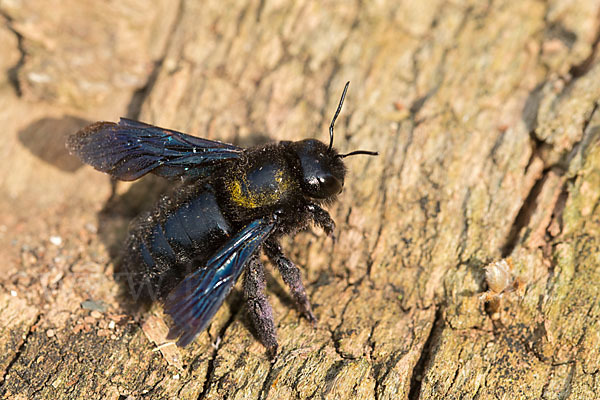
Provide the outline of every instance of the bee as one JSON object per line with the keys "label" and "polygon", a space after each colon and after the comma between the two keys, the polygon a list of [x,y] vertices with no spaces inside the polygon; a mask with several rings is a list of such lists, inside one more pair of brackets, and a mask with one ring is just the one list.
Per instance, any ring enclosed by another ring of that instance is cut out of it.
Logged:
{"label": "bee", "polygon": [[261,249],[277,268],[303,315],[312,323],[316,321],[297,266],[283,254],[279,241],[283,235],[292,235],[312,224],[319,226],[329,235],[333,234],[336,223],[322,206],[333,203],[343,187],[346,170],[343,159],[349,156],[361,154],[375,156],[377,152],[359,150],[340,155],[333,147],[334,126],[343,104],[349,83],[345,85],[340,101],[329,128],[329,145],[315,139],[287,141],[244,149],[230,144],[200,138],[175,131],[123,118],[118,123],[97,122],[72,135],[67,141],[68,150],[89,165],[120,180],[131,181],[150,173],[169,179],[184,181],[183,185],[170,196],[163,197],[151,212],[141,215],[133,224],[128,236],[123,264],[134,296],[162,301],[165,312],[172,318],[173,324],[168,336],[183,347],[192,342],[207,326],[243,272],[243,292],[249,316],[271,359],[276,356],[278,347],[272,309],[264,292],[266,284],[263,265],[258,256]]}

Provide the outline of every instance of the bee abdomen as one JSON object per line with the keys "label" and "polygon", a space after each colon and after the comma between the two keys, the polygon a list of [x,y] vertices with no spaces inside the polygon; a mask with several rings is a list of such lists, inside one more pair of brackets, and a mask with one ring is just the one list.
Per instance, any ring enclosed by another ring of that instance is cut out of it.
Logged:
{"label": "bee abdomen", "polygon": [[210,186],[206,185],[182,201],[172,201],[168,198],[163,199],[154,211],[139,218],[134,225],[130,232],[124,264],[127,271],[128,284],[134,298],[149,298],[153,300],[162,298],[171,291],[173,287],[187,275],[196,269],[201,268],[211,254],[224,242],[231,232],[231,226],[223,214]]}

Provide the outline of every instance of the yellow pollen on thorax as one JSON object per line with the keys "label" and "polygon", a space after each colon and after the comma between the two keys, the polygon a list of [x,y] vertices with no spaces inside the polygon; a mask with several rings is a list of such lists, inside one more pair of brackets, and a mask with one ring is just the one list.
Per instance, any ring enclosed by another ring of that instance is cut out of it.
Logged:
{"label": "yellow pollen on thorax", "polygon": [[227,188],[231,196],[231,199],[235,204],[245,208],[256,208],[271,205],[277,203],[281,198],[283,194],[292,188],[293,182],[288,178],[284,177],[284,173],[282,170],[278,170],[275,174],[274,178],[277,183],[277,186],[275,190],[263,191],[252,191],[248,188],[250,187],[246,173],[239,178],[228,181]]}

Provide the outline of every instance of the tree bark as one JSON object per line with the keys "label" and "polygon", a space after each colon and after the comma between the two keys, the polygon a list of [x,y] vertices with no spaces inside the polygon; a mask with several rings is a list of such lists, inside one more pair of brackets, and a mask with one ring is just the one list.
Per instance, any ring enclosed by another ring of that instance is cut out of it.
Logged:
{"label": "tree bark", "polygon": [[[0,394],[3,398],[214,399],[344,398],[385,399],[600,399],[600,206],[600,126],[599,3],[595,1],[411,2],[294,2],[146,1],[96,2],[34,0],[27,2],[0,1],[0,119],[4,132],[0,155],[0,297]],[[315,328],[297,311],[282,279],[271,269],[266,290],[275,314],[280,354],[272,364],[247,321],[239,287],[233,291],[207,331],[185,350],[164,343],[167,330],[160,305],[138,310],[118,277],[119,252],[132,217],[150,206],[167,185],[154,178],[114,186],[108,177],[76,162],[63,148],[65,137],[91,121],[128,117],[209,138],[249,146],[266,140],[328,139],[327,128],[346,80],[352,81],[336,130],[335,147],[344,152],[358,149],[379,150],[380,157],[350,157],[345,190],[329,209],[337,225],[335,242],[318,230],[284,241],[285,252],[300,266],[318,324]],[[522,288],[484,305],[485,265],[508,257],[513,262],[513,277],[523,281]]]}

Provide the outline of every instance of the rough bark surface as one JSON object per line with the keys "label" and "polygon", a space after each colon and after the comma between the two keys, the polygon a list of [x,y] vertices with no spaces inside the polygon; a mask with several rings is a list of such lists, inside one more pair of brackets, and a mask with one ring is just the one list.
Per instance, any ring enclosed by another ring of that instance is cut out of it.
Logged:
{"label": "rough bark surface", "polygon": [[[212,399],[352,398],[377,399],[600,399],[600,66],[597,47],[600,36],[599,1],[424,1],[332,2],[153,1],[1,0],[0,7],[0,122],[3,128],[0,162],[0,394],[3,398]],[[337,242],[320,234],[303,233],[283,245],[300,267],[319,323],[315,329],[300,315],[278,274],[271,271],[267,286],[279,333],[280,357],[271,364],[246,319],[239,289],[233,291],[209,328],[186,350],[163,345],[166,329],[159,306],[137,311],[114,272],[130,218],[153,203],[165,185],[148,177],[136,183],[113,185],[108,177],[78,163],[64,149],[64,137],[91,121],[130,117],[206,137],[248,145],[264,140],[327,139],[326,129],[346,79],[352,82],[337,128],[336,146],[341,150],[375,149],[380,157],[351,157],[345,192],[330,210],[337,223]],[[479,298],[486,289],[484,266],[509,256],[525,286],[521,292],[506,294],[497,304],[485,306]]]}

